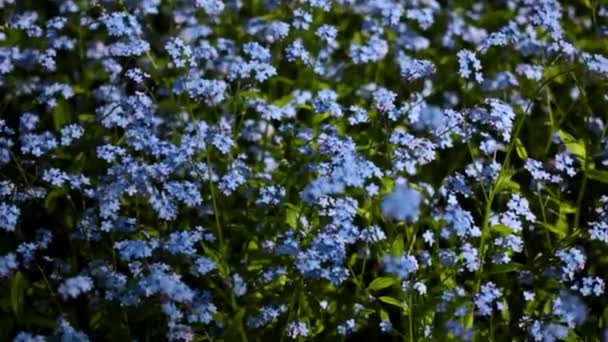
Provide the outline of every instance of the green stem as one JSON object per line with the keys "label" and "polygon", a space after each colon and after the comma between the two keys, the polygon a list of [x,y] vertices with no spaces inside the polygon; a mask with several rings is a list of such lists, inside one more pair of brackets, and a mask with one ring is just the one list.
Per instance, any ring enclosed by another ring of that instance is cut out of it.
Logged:
{"label": "green stem", "polygon": [[[577,210],[575,214],[575,218],[574,227],[577,231],[580,227],[580,219],[582,211],[583,211],[582,204],[588,181],[588,177],[587,177],[590,165],[590,161],[589,163],[591,153],[590,148],[589,139],[585,138],[585,153],[583,163],[583,176],[581,185],[576,204]],[[584,87],[582,86],[574,73],[570,73],[570,74],[583,97],[586,109],[587,115],[583,118],[585,122],[588,117],[593,117],[593,111],[591,107]],[[589,135],[587,133],[587,138]]]}
{"label": "green stem", "polygon": [[[545,210],[545,206],[542,200],[542,196],[540,190],[541,189],[537,189],[539,202],[541,208],[541,212],[544,224],[547,224],[547,222]],[[549,231],[545,226],[544,228],[545,234],[550,250],[554,250],[553,249],[550,237]]]}
{"label": "green stem", "polygon": [[158,70],[158,67],[154,60],[149,51],[148,52],[147,50],[146,55],[148,59],[151,63],[152,66],[154,70]]}
{"label": "green stem", "polygon": [[409,311],[408,318],[409,332],[410,342],[414,342],[414,333],[413,314],[413,302],[411,294],[408,297],[408,307]]}
{"label": "green stem", "polygon": [[212,177],[211,168],[210,150],[209,145],[206,150],[207,171],[209,180],[209,184],[211,193],[213,209],[214,209],[214,213],[216,228],[222,256],[225,260],[225,252],[226,252],[223,240],[223,236],[220,222],[219,217],[219,212],[216,197],[215,190]]}
{"label": "green stem", "polygon": [[231,303],[234,311],[238,313],[237,328],[239,331],[240,336],[242,342],[248,342],[248,340],[243,322],[243,318],[241,314],[240,315],[240,310],[236,301],[236,296],[235,298],[234,292],[232,292],[231,297]]}
{"label": "green stem", "polygon": [[587,158],[585,158],[583,178],[582,181],[579,194],[578,193],[577,203],[576,205],[577,209],[575,215],[575,217],[574,228],[578,230],[580,227],[580,219],[582,211],[583,211],[582,204],[588,181],[588,176],[587,178],[588,171],[588,167]]}
{"label": "green stem", "polygon": [[60,303],[59,303],[57,295],[53,289],[44,271],[36,261],[36,266],[40,272],[42,276],[44,282],[49,292],[50,292],[54,302],[59,312],[62,312],[62,308]]}
{"label": "green stem", "polygon": [[[480,264],[475,276],[475,285],[474,283],[473,293],[478,293],[481,283],[481,277],[483,273],[483,269],[485,257],[485,245],[487,238],[490,234],[488,225],[493,201],[499,189],[500,183],[494,183],[492,186],[487,199],[482,227],[482,234],[480,244],[478,249]],[[529,111],[531,108],[531,101],[525,109],[522,117],[517,121],[514,133],[509,144],[502,164],[496,180],[500,181],[506,171],[509,167],[511,155],[515,148],[515,141],[519,135]],[[573,69],[568,69],[550,77],[543,81],[539,87],[534,93],[535,98],[542,90],[546,86],[553,80],[562,75],[570,73]],[[474,307],[469,313],[467,317],[466,324],[467,327],[472,327],[474,318]]]}
{"label": "green stem", "polygon": [[[215,189],[212,179],[211,169],[210,148],[208,147],[206,151],[207,170],[208,174],[214,212],[216,226],[220,248],[220,254],[224,261],[225,265],[228,270],[228,274],[230,272],[228,268],[227,257],[227,249],[224,243],[222,231],[220,222],[219,217],[219,212],[216,198]],[[240,309],[236,301],[236,298],[233,291],[231,294],[230,300],[233,310],[237,313],[238,317],[237,322],[237,328],[241,337],[241,341],[248,342],[242,315],[240,315]]]}

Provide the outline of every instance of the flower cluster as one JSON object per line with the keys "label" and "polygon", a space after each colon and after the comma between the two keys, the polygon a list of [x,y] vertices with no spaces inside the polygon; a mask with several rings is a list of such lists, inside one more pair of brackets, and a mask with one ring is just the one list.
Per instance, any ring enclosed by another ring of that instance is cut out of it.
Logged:
{"label": "flower cluster", "polygon": [[306,0],[284,1],[173,0],[33,1],[0,0],[0,289],[0,341],[162,341],[321,341],[400,338],[406,341],[597,341],[607,334],[608,168],[608,82],[608,5],[598,1],[518,0],[488,1]]}

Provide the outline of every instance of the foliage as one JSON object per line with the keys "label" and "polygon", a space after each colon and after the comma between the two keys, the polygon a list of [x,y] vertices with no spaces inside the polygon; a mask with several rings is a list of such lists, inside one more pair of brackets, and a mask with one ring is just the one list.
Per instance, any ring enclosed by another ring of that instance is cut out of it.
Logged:
{"label": "foliage", "polygon": [[28,341],[151,340],[220,341],[354,340],[451,341],[599,341],[608,326],[605,280],[608,276],[608,215],[607,60],[608,8],[595,0],[406,1],[374,0],[223,1],[219,0],[0,0],[0,340]]}

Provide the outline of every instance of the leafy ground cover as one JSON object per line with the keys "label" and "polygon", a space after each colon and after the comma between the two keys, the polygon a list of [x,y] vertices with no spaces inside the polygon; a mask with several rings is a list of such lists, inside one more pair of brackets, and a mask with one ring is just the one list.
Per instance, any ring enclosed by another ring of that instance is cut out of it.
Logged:
{"label": "leafy ground cover", "polygon": [[0,0],[0,340],[15,341],[458,341],[601,341],[608,325],[605,283],[608,273],[608,140],[607,135],[608,5],[601,1],[513,0],[477,1],[407,0],[235,0]]}

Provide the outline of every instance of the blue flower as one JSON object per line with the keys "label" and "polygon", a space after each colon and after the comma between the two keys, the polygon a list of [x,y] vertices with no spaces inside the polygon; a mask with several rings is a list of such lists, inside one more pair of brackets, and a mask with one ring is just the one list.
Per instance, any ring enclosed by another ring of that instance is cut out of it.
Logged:
{"label": "blue flower", "polygon": [[240,274],[237,273],[233,275],[232,280],[232,287],[235,294],[235,295],[239,297],[245,295],[247,291],[247,285]]}
{"label": "blue flower", "polygon": [[31,11],[27,11],[20,14],[13,16],[10,25],[13,28],[21,30],[24,30],[29,37],[41,37],[43,32],[42,28],[37,25],[36,22],[39,16],[37,12]]}
{"label": "blue flower", "polygon": [[8,254],[0,256],[0,279],[9,277],[18,267],[16,256],[14,253],[8,253]]}
{"label": "blue flower", "polygon": [[110,12],[112,13],[107,13],[102,16],[101,20],[107,28],[108,32],[111,36],[117,37],[126,36],[136,36],[141,34],[142,30],[140,25],[136,17],[126,12]]}
{"label": "blue flower", "polygon": [[92,279],[88,276],[83,276],[81,275],[66,279],[59,287],[58,291],[61,296],[65,298],[75,298],[84,293],[90,292],[93,288],[93,283]]}
{"label": "blue flower", "polygon": [[483,316],[491,316],[493,309],[493,305],[498,299],[502,297],[502,291],[497,288],[493,282],[487,282],[481,286],[480,293],[477,294],[474,300],[476,306],[479,312]]}
{"label": "blue flower", "polygon": [[88,342],[89,340],[88,336],[84,332],[76,330],[72,326],[68,321],[63,318],[61,318],[58,323],[58,327],[55,332],[55,333],[59,338],[61,342]]}
{"label": "blue flower", "polygon": [[580,286],[574,285],[573,284],[572,289],[578,289],[580,293],[584,296],[588,296],[593,295],[598,297],[604,294],[605,288],[605,284],[604,280],[598,277],[594,277],[588,276],[590,277],[584,277]]}
{"label": "blue flower", "polygon": [[342,335],[344,336],[349,335],[354,332],[356,328],[356,324],[354,319],[348,319],[347,321],[339,325],[338,326],[338,334]]}
{"label": "blue flower", "polygon": [[193,58],[193,53],[191,48],[187,45],[179,38],[173,38],[166,43],[165,48],[171,57],[173,63],[176,68],[180,68],[188,66],[192,67],[196,66],[196,62]]}
{"label": "blue flower", "polygon": [[573,328],[581,325],[586,321],[588,313],[586,306],[578,296],[562,289],[559,294],[559,295],[555,300],[553,304],[553,313],[561,319],[568,327]]}
{"label": "blue flower", "polygon": [[140,259],[150,257],[152,253],[156,246],[156,242],[149,243],[145,241],[139,240],[122,240],[124,241],[119,241],[114,244],[114,248],[118,250],[121,259],[125,261],[131,261],[136,259]]}
{"label": "blue flower", "polygon": [[150,44],[145,40],[138,38],[127,38],[116,42],[108,46],[109,51],[111,56],[120,57],[133,57],[142,55],[150,50]]}
{"label": "blue flower", "polygon": [[243,45],[243,52],[253,59],[262,62],[269,62],[272,57],[270,50],[264,47],[256,42],[249,42]]}
{"label": "blue flower", "polygon": [[434,65],[431,61],[414,59],[406,56],[407,55],[400,55],[398,61],[402,77],[409,81],[413,81],[422,78],[427,77],[435,73],[436,69]]}
{"label": "blue flower", "polygon": [[395,187],[393,192],[384,198],[382,202],[382,211],[386,217],[395,219],[401,221],[416,221],[420,213],[420,207],[422,196],[420,192],[409,188],[407,184],[403,183],[398,183]]}
{"label": "blue flower", "polygon": [[261,311],[261,315],[252,317],[248,317],[247,322],[247,326],[254,328],[258,328],[266,325],[272,322],[276,319],[283,313],[287,311],[287,306],[282,304],[283,305],[273,305],[263,306],[260,311]]}
{"label": "blue flower", "polygon": [[200,257],[195,260],[195,264],[192,266],[191,271],[194,274],[200,276],[206,275],[208,273],[217,268],[216,264],[213,260],[207,257]]}
{"label": "blue flower", "polygon": [[316,113],[321,114],[326,112],[330,112],[334,115],[339,117],[343,114],[340,106],[337,101],[338,96],[336,92],[332,90],[326,89],[318,92],[317,97],[313,100],[312,105]]}
{"label": "blue flower", "polygon": [[213,16],[221,14],[224,10],[225,9],[225,5],[223,1],[219,0],[195,0],[195,6],[202,8],[208,15]]}
{"label": "blue flower", "polygon": [[200,323],[207,324],[213,321],[213,316],[218,312],[217,307],[213,304],[212,299],[211,293],[207,291],[201,291],[196,295],[192,306],[188,315],[188,323]]}
{"label": "blue flower", "polygon": [[197,231],[178,231],[176,232],[172,232],[165,243],[164,248],[166,250],[170,253],[174,255],[181,254],[192,256],[196,253],[196,249],[195,245],[202,239],[201,233]]}
{"label": "blue flower", "polygon": [[301,322],[293,321],[288,324],[287,329],[287,334],[290,338],[294,339],[298,339],[300,336],[305,337],[309,335],[309,330],[305,322]]}
{"label": "blue flower", "polygon": [[25,332],[22,331],[17,334],[13,340],[13,342],[46,342],[47,338],[41,335],[36,335]]}
{"label": "blue flower", "polygon": [[364,64],[372,62],[376,62],[382,60],[387,54],[389,49],[388,42],[378,36],[374,35],[370,39],[367,43],[367,45],[355,44],[351,44],[349,54],[354,64]]}
{"label": "blue flower", "polygon": [[292,22],[292,26],[297,29],[308,30],[312,21],[312,17],[311,13],[306,11],[301,8],[298,8],[292,12],[294,17]]}
{"label": "blue flower", "polygon": [[483,83],[483,78],[481,62],[476,57],[475,53],[468,50],[460,50],[457,55],[460,68],[459,71],[459,75],[463,78],[468,80],[473,76],[477,83]]}
{"label": "blue flower", "polygon": [[70,145],[73,141],[79,139],[84,133],[84,129],[78,124],[71,124],[66,126],[61,129],[61,142],[60,142],[62,146],[66,146]]}
{"label": "blue flower", "polygon": [[315,30],[315,35],[321,39],[327,45],[332,48],[337,48],[337,44],[336,41],[338,30],[333,26],[325,24],[317,28],[316,32]]}
{"label": "blue flower", "polygon": [[20,120],[20,131],[23,133],[27,132],[32,131],[36,128],[40,120],[39,116],[37,114],[31,113],[27,112],[29,113],[23,113],[20,117],[19,122]]}
{"label": "blue flower", "polygon": [[183,282],[178,274],[171,272],[169,266],[159,263],[157,263],[150,266],[150,273],[144,277],[139,281],[138,286],[145,297],[150,297],[151,295],[160,294],[169,299],[178,303],[191,303],[195,296],[195,292],[187,285]]}
{"label": "blue flower", "polygon": [[312,65],[312,59],[309,52],[306,49],[301,39],[297,37],[290,45],[286,47],[285,51],[285,55],[286,59],[290,62],[295,62],[296,60],[300,60],[306,65]]}
{"label": "blue flower", "polygon": [[18,222],[21,212],[21,211],[17,206],[2,202],[0,204],[0,229],[7,231],[14,231]]}
{"label": "blue flower", "polygon": [[391,331],[392,329],[392,323],[389,321],[391,320],[384,320],[380,322],[379,326],[381,331],[387,333]]}
{"label": "blue flower", "polygon": [[397,257],[390,255],[385,255],[382,259],[386,272],[394,274],[398,276],[403,280],[407,280],[411,275],[417,271],[419,266],[416,258],[408,254],[404,254],[404,255]]}
{"label": "blue flower", "polygon": [[569,331],[568,327],[563,325],[550,322],[546,323],[543,323],[537,320],[535,320],[529,329],[530,329],[530,334],[534,339],[534,341],[553,342],[562,340],[568,337]]}
{"label": "blue flower", "polygon": [[54,135],[50,132],[45,132],[40,134],[33,134],[33,133],[21,135],[20,139],[22,143],[21,148],[21,152],[25,154],[31,154],[37,157],[39,157],[50,152],[58,146],[57,141]]}
{"label": "blue flower", "polygon": [[391,91],[384,88],[380,88],[373,93],[374,107],[381,112],[388,112],[392,111],[395,107],[394,102],[396,98],[397,94]]}
{"label": "blue flower", "polygon": [[575,276],[575,273],[583,269],[584,269],[587,259],[584,251],[576,247],[568,249],[559,249],[555,254],[560,260],[562,263],[562,279],[567,280],[573,280]]}
{"label": "blue flower", "polygon": [[464,260],[465,266],[469,272],[474,272],[478,270],[480,266],[479,255],[478,250],[469,243],[465,243],[462,247],[461,255]]}
{"label": "blue flower", "polygon": [[225,94],[227,90],[228,86],[224,81],[218,80],[210,80],[198,78],[194,78],[185,82],[186,83],[181,86],[176,85],[176,89],[179,94],[183,91],[181,87],[183,87],[194,100],[204,100],[208,105],[212,106],[217,105],[225,99]]}

